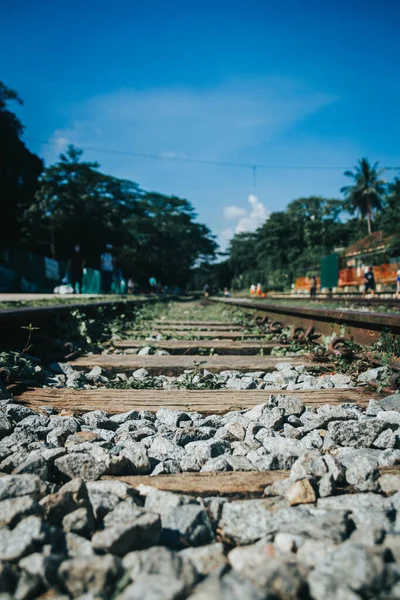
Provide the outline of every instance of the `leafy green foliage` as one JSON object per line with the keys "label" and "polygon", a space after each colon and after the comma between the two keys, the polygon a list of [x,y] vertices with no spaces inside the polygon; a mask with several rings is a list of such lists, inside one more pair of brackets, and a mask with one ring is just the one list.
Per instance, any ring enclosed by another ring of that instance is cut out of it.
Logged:
{"label": "leafy green foliage", "polygon": [[9,243],[15,244],[20,241],[20,223],[24,212],[31,202],[38,185],[38,178],[44,166],[40,158],[29,151],[22,140],[23,128],[22,124],[16,115],[7,108],[10,102],[22,104],[21,100],[15,92],[0,82],[0,190],[1,206],[4,218],[0,219],[0,239],[2,244]]}
{"label": "leafy green foliage", "polygon": [[351,212],[358,211],[362,218],[367,218],[368,228],[368,234],[371,235],[371,222],[373,211],[382,209],[383,199],[386,189],[386,182],[379,178],[385,169],[378,169],[378,161],[372,166],[366,158],[362,158],[353,171],[347,171],[343,174],[350,178],[355,182],[351,185],[342,187],[340,191],[344,194],[347,201],[347,207]]}

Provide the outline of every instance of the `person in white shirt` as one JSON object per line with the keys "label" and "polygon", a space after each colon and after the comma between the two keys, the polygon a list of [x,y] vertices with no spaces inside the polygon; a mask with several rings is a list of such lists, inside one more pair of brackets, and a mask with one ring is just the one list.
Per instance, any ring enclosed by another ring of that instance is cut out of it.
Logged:
{"label": "person in white shirt", "polygon": [[111,289],[112,279],[114,271],[114,260],[113,256],[111,252],[112,248],[112,244],[107,244],[105,252],[101,254],[101,280],[102,292],[106,294],[110,293]]}

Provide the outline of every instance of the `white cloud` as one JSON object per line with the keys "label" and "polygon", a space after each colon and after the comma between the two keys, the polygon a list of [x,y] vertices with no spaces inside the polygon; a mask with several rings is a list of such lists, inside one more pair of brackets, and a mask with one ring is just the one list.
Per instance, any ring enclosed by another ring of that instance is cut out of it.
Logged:
{"label": "white cloud", "polygon": [[229,220],[235,220],[245,216],[247,213],[246,209],[235,206],[225,206],[223,210],[224,217]]}
{"label": "white cloud", "polygon": [[248,196],[248,201],[250,205],[249,209],[236,206],[225,206],[223,209],[224,218],[237,221],[236,225],[224,229],[220,232],[218,240],[222,251],[226,250],[230,241],[235,234],[254,231],[259,227],[269,218],[270,212],[259,199],[259,198],[252,194]]}
{"label": "white cloud", "polygon": [[249,232],[256,230],[260,226],[268,219],[270,212],[258,198],[254,195],[249,195],[248,200],[252,208],[248,211],[245,211],[247,215],[240,217],[236,226],[235,233]]}

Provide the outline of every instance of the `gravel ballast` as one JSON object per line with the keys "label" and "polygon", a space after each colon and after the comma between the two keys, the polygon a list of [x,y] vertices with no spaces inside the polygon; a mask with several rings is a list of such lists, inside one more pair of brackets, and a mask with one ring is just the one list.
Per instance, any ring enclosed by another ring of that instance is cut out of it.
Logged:
{"label": "gravel ballast", "polygon": [[[395,395],[379,402],[372,401],[366,411],[353,404],[326,405],[310,410],[289,390],[275,395],[265,394],[265,402],[249,410],[233,410],[223,415],[205,415],[195,412],[162,408],[156,413],[134,410],[111,416],[99,409],[80,416],[61,416],[49,408],[36,412],[10,400],[3,401],[0,412],[0,595],[1,600],[38,598],[53,589],[57,598],[147,598],[152,600],[220,598],[341,600],[400,598],[400,473],[381,474],[381,469],[400,463],[400,404]],[[132,487],[121,481],[100,479],[110,475],[153,475],[188,472],[264,471],[287,468],[287,477],[266,487],[263,496],[251,499],[187,495],[158,490],[150,486]]]}

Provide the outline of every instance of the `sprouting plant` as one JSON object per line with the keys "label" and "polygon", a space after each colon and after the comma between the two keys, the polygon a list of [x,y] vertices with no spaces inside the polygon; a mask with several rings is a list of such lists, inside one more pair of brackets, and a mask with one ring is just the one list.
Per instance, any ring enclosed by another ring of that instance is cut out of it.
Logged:
{"label": "sprouting plant", "polygon": [[28,337],[24,347],[21,353],[20,352],[20,357],[21,357],[26,353],[33,347],[31,343],[32,335],[35,330],[39,330],[41,328],[37,327],[34,327],[31,322],[28,326],[23,326],[20,328],[28,331]]}

